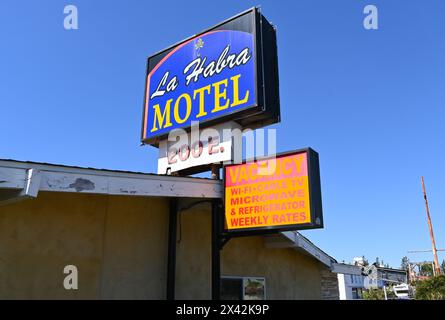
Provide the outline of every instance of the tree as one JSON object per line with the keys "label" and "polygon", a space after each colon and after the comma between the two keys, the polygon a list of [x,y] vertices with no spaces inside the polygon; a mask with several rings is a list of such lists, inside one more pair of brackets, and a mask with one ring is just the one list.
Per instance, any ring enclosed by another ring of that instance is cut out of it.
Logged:
{"label": "tree", "polygon": [[443,274],[445,275],[445,260],[443,260],[441,265],[442,273]]}
{"label": "tree", "polygon": [[381,266],[380,265],[379,257],[376,257],[375,261],[375,265],[377,266]]}
{"label": "tree", "polygon": [[385,263],[383,259],[382,259],[380,263],[380,266],[383,266],[385,268],[390,268],[389,263]]}
{"label": "tree", "polygon": [[363,266],[365,266],[365,267],[369,265],[369,263],[367,259],[366,259],[364,255],[362,256],[363,260]]}
{"label": "tree", "polygon": [[423,264],[420,268],[420,272],[422,276],[426,276],[431,277],[433,276],[433,269],[432,264],[428,263],[429,264]]}
{"label": "tree", "polygon": [[408,270],[409,261],[408,257],[404,256],[401,261],[401,267],[399,267],[403,270]]}
{"label": "tree", "polygon": [[445,278],[444,274],[439,276],[436,276],[426,280],[420,281],[416,283],[416,294],[415,298],[421,300],[445,300]]}

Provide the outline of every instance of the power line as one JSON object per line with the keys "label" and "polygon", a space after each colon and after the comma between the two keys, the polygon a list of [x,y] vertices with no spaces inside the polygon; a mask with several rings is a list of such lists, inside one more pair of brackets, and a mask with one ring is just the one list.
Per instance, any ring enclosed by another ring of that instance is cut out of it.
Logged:
{"label": "power line", "polygon": [[[407,253],[417,253],[428,252],[432,252],[431,248],[430,250],[419,250],[407,251]],[[436,249],[437,252],[441,251],[445,251],[445,249]]]}

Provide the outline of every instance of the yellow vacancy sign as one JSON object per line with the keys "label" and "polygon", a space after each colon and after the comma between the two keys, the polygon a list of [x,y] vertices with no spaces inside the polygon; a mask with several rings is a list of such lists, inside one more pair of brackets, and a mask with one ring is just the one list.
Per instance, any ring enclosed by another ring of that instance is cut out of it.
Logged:
{"label": "yellow vacancy sign", "polygon": [[[225,214],[227,230],[240,230],[269,228],[277,228],[296,229],[300,226],[312,227],[314,217],[311,206],[310,172],[308,166],[308,152],[313,150],[282,156],[272,159],[243,164],[226,166],[225,171]],[[317,227],[321,226],[321,219],[319,218]]]}

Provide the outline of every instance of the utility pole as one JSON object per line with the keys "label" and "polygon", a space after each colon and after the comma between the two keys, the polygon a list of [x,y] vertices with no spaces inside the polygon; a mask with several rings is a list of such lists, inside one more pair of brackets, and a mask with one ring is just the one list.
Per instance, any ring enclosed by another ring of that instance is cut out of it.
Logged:
{"label": "utility pole", "polygon": [[437,251],[435,241],[432,224],[430,216],[428,203],[425,186],[423,176],[421,176],[421,180],[423,193],[425,202],[427,217],[429,230],[432,244],[432,249],[434,257],[434,266],[436,276],[441,274],[440,266],[438,260]]}

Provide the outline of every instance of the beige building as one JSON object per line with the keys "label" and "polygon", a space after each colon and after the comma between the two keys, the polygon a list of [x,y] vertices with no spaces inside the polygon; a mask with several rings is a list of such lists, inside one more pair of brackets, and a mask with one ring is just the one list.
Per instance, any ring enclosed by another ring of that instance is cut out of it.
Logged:
{"label": "beige building", "polygon": [[[0,160],[0,299],[166,299],[168,236],[170,199],[179,198],[179,205],[176,262],[176,299],[211,299],[211,205],[203,200],[222,198],[222,181],[73,167],[7,160]],[[222,296],[228,298],[242,298],[246,292],[243,285],[256,278],[264,287],[264,298],[269,299],[338,299],[337,276],[330,270],[336,261],[297,232],[286,232],[278,235],[248,237],[231,239],[224,247],[221,254]],[[64,274],[64,269],[68,264],[77,267],[77,289],[65,290],[64,281],[68,274]]]}

